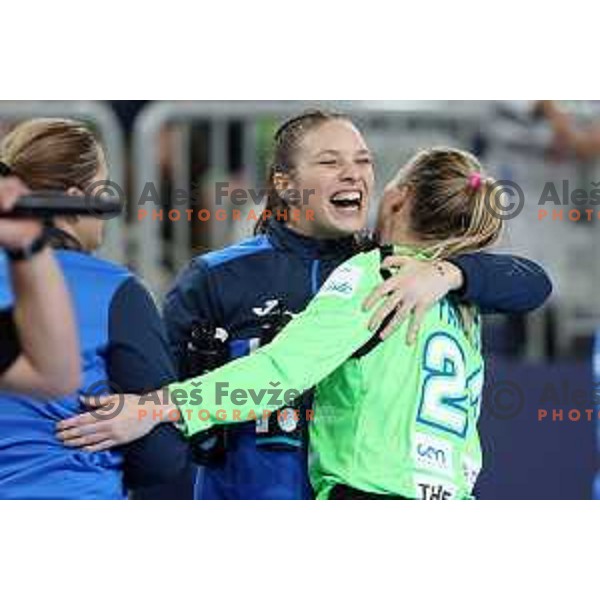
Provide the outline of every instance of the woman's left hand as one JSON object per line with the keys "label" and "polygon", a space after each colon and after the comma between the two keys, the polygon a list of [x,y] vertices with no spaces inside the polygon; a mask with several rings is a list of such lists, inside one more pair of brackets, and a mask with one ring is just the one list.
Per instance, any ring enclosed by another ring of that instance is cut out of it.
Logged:
{"label": "woman's left hand", "polygon": [[448,261],[424,261],[408,257],[390,256],[383,261],[382,268],[396,269],[401,268],[399,272],[389,278],[371,293],[363,305],[364,310],[372,310],[380,300],[384,300],[371,318],[369,328],[373,331],[377,331],[388,316],[395,311],[395,315],[379,335],[383,340],[399,328],[409,315],[411,319],[407,334],[407,342],[410,346],[415,340],[418,330],[427,311],[437,302],[451,291],[460,288],[463,284],[463,276],[460,269]]}
{"label": "woman's left hand", "polygon": [[56,429],[56,437],[67,446],[91,452],[104,451],[114,447],[126,444],[147,435],[159,423],[166,420],[164,415],[165,407],[156,408],[156,404],[150,402],[147,407],[141,402],[142,396],[125,394],[102,397],[104,398],[83,397],[82,401],[85,405],[95,410],[58,422]]}

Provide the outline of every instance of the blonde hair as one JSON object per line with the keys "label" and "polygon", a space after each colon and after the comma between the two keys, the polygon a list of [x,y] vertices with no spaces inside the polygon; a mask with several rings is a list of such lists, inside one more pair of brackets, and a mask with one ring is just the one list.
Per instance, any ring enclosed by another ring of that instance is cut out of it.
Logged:
{"label": "blonde hair", "polygon": [[84,191],[93,181],[102,168],[106,166],[105,154],[95,135],[85,123],[67,119],[53,118],[42,118],[25,121],[19,124],[5,136],[0,144],[0,160],[32,190],[48,190],[61,191],[76,187]]}
{"label": "blonde hair", "polygon": [[410,230],[418,236],[435,258],[441,259],[485,248],[496,242],[501,234],[503,221],[498,215],[501,190],[494,179],[483,174],[480,162],[472,154],[453,148],[433,148],[417,153],[397,175],[392,184],[401,187],[408,187],[411,194],[411,207],[409,212]]}
{"label": "blonde hair", "polygon": [[[418,152],[398,174],[391,185],[409,188],[411,199],[409,214],[409,229],[418,236],[433,259],[445,259],[459,254],[481,250],[490,246],[498,240],[503,228],[499,203],[502,191],[494,179],[482,173],[482,166],[472,154],[454,148],[434,148]],[[476,320],[475,308],[463,303],[458,306],[463,328],[468,338],[476,345],[474,324]]]}

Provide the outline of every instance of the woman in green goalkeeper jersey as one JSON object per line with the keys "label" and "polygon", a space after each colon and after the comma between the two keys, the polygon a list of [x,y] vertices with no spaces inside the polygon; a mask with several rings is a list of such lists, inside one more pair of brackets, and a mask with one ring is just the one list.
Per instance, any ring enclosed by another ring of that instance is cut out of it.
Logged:
{"label": "woman in green goalkeeper jersey", "polygon": [[394,246],[382,246],[355,256],[333,273],[304,312],[295,318],[273,341],[250,356],[234,361],[200,379],[169,385],[160,407],[148,400],[138,406],[137,420],[121,421],[128,434],[137,437],[152,428],[157,420],[179,418],[183,434],[193,442],[196,435],[215,424],[257,419],[266,410],[279,410],[282,422],[295,416],[289,406],[298,393],[317,385],[315,407],[310,430],[310,476],[317,498],[395,498],[428,499],[470,498],[482,461],[477,429],[484,369],[480,346],[480,324],[476,309],[448,296],[428,311],[413,344],[407,344],[405,324],[383,341],[369,330],[369,321],[378,315],[363,309],[374,300],[368,296],[408,256],[429,259],[443,269],[442,259],[490,246],[500,236],[502,221],[498,216],[498,191],[493,180],[481,174],[481,166],[472,155],[455,149],[438,148],[419,152],[387,187],[383,203],[383,235]]}

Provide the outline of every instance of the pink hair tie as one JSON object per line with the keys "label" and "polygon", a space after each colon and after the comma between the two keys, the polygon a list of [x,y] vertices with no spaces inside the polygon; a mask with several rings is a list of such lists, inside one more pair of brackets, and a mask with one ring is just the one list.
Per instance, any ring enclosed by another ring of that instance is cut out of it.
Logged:
{"label": "pink hair tie", "polygon": [[473,172],[469,177],[468,182],[468,186],[472,189],[476,191],[480,187],[482,178],[481,173],[477,172]]}

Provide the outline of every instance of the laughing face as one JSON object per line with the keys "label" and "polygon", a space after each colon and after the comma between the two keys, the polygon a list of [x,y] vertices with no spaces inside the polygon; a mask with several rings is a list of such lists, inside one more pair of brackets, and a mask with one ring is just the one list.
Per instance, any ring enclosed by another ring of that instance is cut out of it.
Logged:
{"label": "laughing face", "polygon": [[293,189],[306,199],[298,207],[301,211],[301,219],[290,222],[290,227],[307,236],[324,239],[346,236],[366,227],[369,200],[374,184],[374,172],[371,154],[362,136],[355,126],[347,120],[337,119],[325,123],[306,133],[295,156],[295,168],[292,177],[285,182],[285,188]]}

